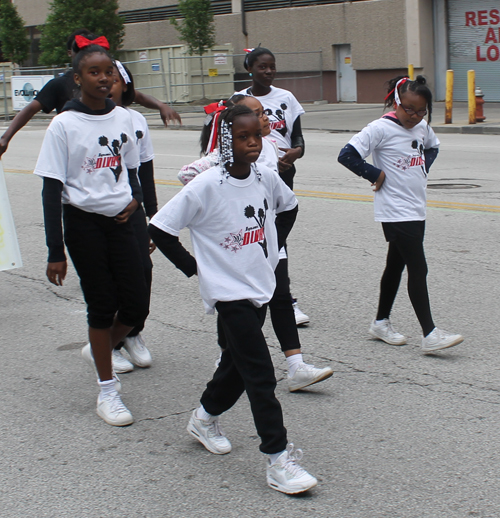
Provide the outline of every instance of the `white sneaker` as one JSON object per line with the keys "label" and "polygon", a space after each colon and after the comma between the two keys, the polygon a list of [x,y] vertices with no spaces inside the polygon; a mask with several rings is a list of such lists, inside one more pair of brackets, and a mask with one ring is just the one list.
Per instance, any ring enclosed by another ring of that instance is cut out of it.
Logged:
{"label": "white sneaker", "polygon": [[112,362],[113,368],[116,373],[124,373],[128,372],[133,371],[134,365],[127,359],[123,355],[120,350],[114,349],[112,352]]}
{"label": "white sneaker", "polygon": [[209,452],[216,454],[228,454],[232,449],[231,444],[224,434],[219,425],[218,416],[212,416],[208,422],[197,418],[196,415],[196,410],[194,410],[191,416],[186,430],[201,443]]}
{"label": "white sneaker", "polygon": [[289,391],[292,392],[296,391],[329,378],[333,375],[333,371],[330,367],[318,368],[305,363],[300,363],[292,376],[288,375],[288,381]]}
{"label": "white sneaker", "polygon": [[302,459],[302,450],[298,449],[294,452],[294,448],[291,442],[273,465],[268,459],[267,474],[267,483],[273,489],[288,494],[294,494],[301,493],[310,489],[317,485],[317,479],[311,475],[296,462]]}
{"label": "white sneaker", "polygon": [[124,347],[127,351],[131,359],[133,364],[139,367],[145,368],[150,367],[152,363],[152,359],[151,355],[149,351],[146,347],[144,340],[139,333],[136,337],[126,337],[124,340]]}
{"label": "white sneaker", "polygon": [[294,301],[292,305],[293,307],[296,324],[298,326],[307,325],[310,321],[309,317],[304,313],[302,312],[298,306],[296,301]]}
{"label": "white sneaker", "polygon": [[456,334],[452,334],[446,331],[437,328],[433,328],[435,329],[428,335],[422,338],[422,351],[425,353],[436,351],[451,347],[460,344],[464,339],[462,335]]}
{"label": "white sneaker", "polygon": [[389,319],[383,319],[380,323],[374,320],[370,326],[369,330],[369,334],[373,337],[383,341],[388,344],[393,345],[402,345],[406,344],[407,340],[405,336],[395,331]]}
{"label": "white sneaker", "polygon": [[[99,380],[99,375],[97,371],[92,353],[91,346],[90,342],[81,349],[81,354],[84,359],[94,369],[98,382]],[[115,381],[115,387],[117,392],[121,392],[122,389],[120,380],[115,371],[113,370],[112,374]]]}
{"label": "white sneaker", "polygon": [[99,395],[97,402],[97,414],[107,423],[113,426],[124,426],[132,424],[134,421],[132,415],[122,402],[119,394],[116,392],[113,394],[101,399]]}

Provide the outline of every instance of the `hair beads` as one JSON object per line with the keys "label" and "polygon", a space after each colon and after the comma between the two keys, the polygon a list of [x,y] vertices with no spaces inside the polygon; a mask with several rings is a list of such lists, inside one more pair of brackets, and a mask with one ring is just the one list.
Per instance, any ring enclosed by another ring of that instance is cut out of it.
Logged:
{"label": "hair beads", "polygon": [[221,155],[220,156],[222,165],[226,165],[228,161],[231,166],[234,161],[233,151],[232,132],[232,122],[227,122],[224,120],[221,121],[220,148]]}

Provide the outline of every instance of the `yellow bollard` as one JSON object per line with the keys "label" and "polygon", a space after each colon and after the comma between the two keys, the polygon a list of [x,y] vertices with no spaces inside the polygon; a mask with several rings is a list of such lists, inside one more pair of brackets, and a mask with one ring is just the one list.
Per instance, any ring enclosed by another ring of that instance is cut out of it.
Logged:
{"label": "yellow bollard", "polygon": [[475,86],[475,70],[469,70],[467,74],[468,80],[468,102],[469,124],[476,124],[476,109]]}
{"label": "yellow bollard", "polygon": [[414,79],[414,66],[413,64],[409,64],[408,67],[408,75],[409,79],[413,81]]}
{"label": "yellow bollard", "polygon": [[453,89],[454,75],[454,71],[450,69],[446,73],[446,86],[445,109],[445,124],[452,124],[453,95]]}

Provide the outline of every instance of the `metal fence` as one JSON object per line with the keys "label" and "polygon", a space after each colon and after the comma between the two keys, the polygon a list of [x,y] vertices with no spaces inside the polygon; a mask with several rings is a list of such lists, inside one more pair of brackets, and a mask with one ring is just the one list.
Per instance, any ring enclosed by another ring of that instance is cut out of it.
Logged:
{"label": "metal fence", "polygon": [[[230,97],[234,91],[242,90],[251,81],[242,66],[246,54],[226,54],[230,72],[227,68],[220,71],[220,65],[214,64],[214,56],[191,56],[169,57],[167,80],[169,88],[168,102],[173,103],[195,101],[199,99],[206,98],[215,100]],[[278,86],[292,91],[303,103],[323,100],[323,57],[322,48],[317,51],[297,52],[275,52],[278,72],[274,84]],[[173,93],[175,89],[182,91],[181,98]],[[239,61],[240,66],[234,66],[235,61]],[[237,68],[243,71],[239,73],[234,73]],[[202,60],[203,66],[195,66]],[[203,76],[200,72],[203,67]],[[186,76],[189,80],[185,81]]]}
{"label": "metal fence", "polygon": [[[246,54],[232,54],[225,51],[202,56],[174,55],[170,53],[159,53],[155,58],[122,61],[132,70],[135,88],[150,94],[165,102],[172,104],[185,104],[205,99],[214,100],[229,98],[234,91],[238,91],[251,84],[251,80],[242,65]],[[317,51],[297,52],[275,52],[278,73],[273,84],[291,91],[302,102],[310,102],[323,100],[323,53],[321,48]],[[49,76],[56,77],[65,73],[70,67],[45,67],[13,68],[10,64],[0,65],[0,102],[3,101],[4,119],[8,121],[12,113],[11,76]],[[28,103],[33,98],[26,95],[25,99]]]}

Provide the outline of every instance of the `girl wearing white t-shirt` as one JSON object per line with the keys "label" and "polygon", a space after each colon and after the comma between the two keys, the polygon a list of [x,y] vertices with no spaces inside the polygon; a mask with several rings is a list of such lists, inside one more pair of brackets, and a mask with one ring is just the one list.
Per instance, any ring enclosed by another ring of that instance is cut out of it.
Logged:
{"label": "girl wearing white t-shirt", "polygon": [[[119,106],[123,106],[131,115],[134,128],[134,141],[139,148],[140,162],[138,175],[143,195],[143,203],[134,213],[130,219],[139,243],[147,285],[150,295],[152,280],[152,262],[149,255],[155,250],[148,235],[146,216],[151,219],[158,210],[153,166],[154,152],[147,121],[143,115],[128,107],[134,102],[135,96],[134,79],[129,69],[120,62],[115,60],[116,78],[109,97]],[[141,334],[145,323],[143,322],[129,333],[123,342],[117,345],[113,351],[112,357],[114,370],[118,373],[130,372],[134,369],[134,365],[143,368],[151,366],[152,358]],[[131,362],[121,353],[122,346],[128,352]]]}
{"label": "girl wearing white t-shirt", "polygon": [[[275,271],[276,279],[276,288],[269,305],[271,319],[274,330],[286,359],[288,367],[288,374],[287,378],[289,390],[294,392],[327,379],[333,375],[333,370],[329,367],[317,368],[313,365],[304,363],[299,335],[296,327],[288,274],[288,261],[285,249],[283,247],[280,251],[280,259]],[[200,138],[202,153],[208,153],[203,157],[183,167],[178,174],[178,179],[185,185],[199,174],[219,163],[219,154],[217,149],[211,151],[211,147],[215,142],[215,133],[214,123],[217,114],[224,110],[225,104],[215,103],[204,108],[209,113]],[[262,150],[257,161],[257,166],[264,165],[278,173],[278,151],[274,140],[267,138],[270,133],[269,120],[259,100],[251,96],[236,93],[226,104],[241,104],[247,106],[255,112],[261,122],[262,136]],[[226,347],[226,337],[219,317],[218,320],[218,341],[223,351]]]}
{"label": "girl wearing white t-shirt", "polygon": [[[290,91],[272,86],[276,75],[276,62],[275,57],[269,49],[259,47],[249,51],[245,57],[244,66],[252,79],[252,86],[237,93],[249,95],[257,98],[263,106],[266,114],[270,120],[271,135],[276,141],[280,150],[279,167],[279,175],[292,191],[294,178],[296,172],[295,161],[304,155],[305,145],[302,133],[300,116],[304,113],[303,108]],[[297,326],[309,324],[309,317],[299,309],[296,299],[293,299],[293,307]]]}
{"label": "girl wearing white t-shirt", "polygon": [[[149,225],[150,234],[158,248],[187,276],[198,275],[201,295],[208,314],[218,310],[228,343],[217,369],[202,396],[200,407],[192,412],[187,431],[214,454],[228,454],[232,446],[219,427],[218,416],[231,408],[246,390],[254,420],[261,441],[260,450],[268,456],[267,481],[270,488],[290,494],[303,492],[315,486],[318,481],[299,466],[291,444],[287,445],[287,437],[281,407],[275,395],[276,381],[270,353],[261,329],[265,319],[266,305],[272,297],[276,284],[274,271],[279,259],[279,249],[293,225],[297,211],[297,201],[292,191],[282,182],[277,174],[264,166],[255,166],[262,148],[261,126],[254,112],[246,106],[237,105],[219,113],[219,142],[220,164],[205,171],[190,182],[154,216]],[[183,227],[189,227],[195,258],[179,242],[178,236]]]}
{"label": "girl wearing white t-shirt", "polygon": [[[134,140],[134,130],[130,114],[107,98],[114,80],[113,63],[108,53],[100,46],[90,45],[78,53],[73,62],[76,83],[81,90],[81,100],[72,100],[66,104],[62,113],[55,117],[47,130],[34,173],[43,177],[43,207],[47,243],[49,250],[47,277],[54,285],[61,285],[66,276],[67,264],[64,248],[65,243],[78,275],[87,305],[90,346],[81,350],[85,358],[96,366],[100,391],[97,403],[97,414],[109,424],[117,426],[132,424],[133,418],[118,394],[119,382],[112,370],[111,351],[132,329],[146,318],[149,310],[149,298],[138,243],[129,219],[143,200],[136,173],[140,158]],[[61,222],[61,211],[64,223],[64,242]]]}
{"label": "girl wearing white t-shirt", "polygon": [[[427,285],[427,267],[423,246],[426,212],[426,189],[428,172],[438,153],[439,141],[429,125],[432,113],[432,95],[423,76],[418,76],[414,82],[407,77],[398,77],[390,81],[385,105],[395,109],[381,118],[371,123],[351,139],[339,154],[339,162],[358,175],[370,181],[375,189],[374,203],[375,221],[381,221],[385,237],[389,244],[386,267],[381,280],[379,304],[376,318],[369,329],[370,335],[392,345],[404,345],[407,338],[394,330],[389,319],[405,265],[408,272],[408,294],[423,331],[422,352],[429,353],[456,345],[464,341],[461,335],[449,333],[435,327],[431,314]],[[367,164],[364,159],[372,153],[374,165]],[[422,119],[428,114],[428,122]]]}

